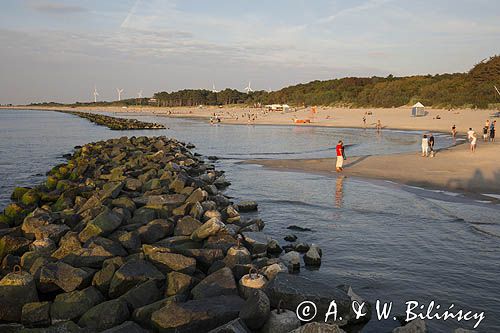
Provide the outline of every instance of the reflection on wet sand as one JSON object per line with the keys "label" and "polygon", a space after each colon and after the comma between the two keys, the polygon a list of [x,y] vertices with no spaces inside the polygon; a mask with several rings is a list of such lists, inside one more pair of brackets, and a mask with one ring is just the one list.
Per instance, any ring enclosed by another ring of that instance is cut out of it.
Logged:
{"label": "reflection on wet sand", "polygon": [[342,208],[343,202],[343,188],[344,176],[339,176],[336,181],[335,200],[335,207],[338,208]]}

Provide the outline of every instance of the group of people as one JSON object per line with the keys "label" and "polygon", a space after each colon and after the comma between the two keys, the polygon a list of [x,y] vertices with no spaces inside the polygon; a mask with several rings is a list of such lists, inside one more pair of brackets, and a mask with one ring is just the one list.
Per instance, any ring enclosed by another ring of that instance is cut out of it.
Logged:
{"label": "group of people", "polygon": [[496,120],[492,121],[491,123],[489,119],[487,121],[486,119],[485,125],[483,128],[483,138],[484,142],[494,142],[495,140],[495,134]]}
{"label": "group of people", "polygon": [[[494,142],[495,140],[496,124],[496,120],[492,121],[491,123],[489,119],[488,120],[487,119],[483,128],[483,141],[486,142]],[[470,151],[475,153],[477,146],[478,134],[472,129],[474,128],[469,128],[468,132],[467,133],[467,138],[470,144]],[[453,127],[452,130],[453,132]]]}
{"label": "group of people", "polygon": [[424,134],[422,138],[422,157],[433,157],[435,156],[435,152],[434,148],[435,144],[435,139],[432,133],[428,133],[430,134]]}

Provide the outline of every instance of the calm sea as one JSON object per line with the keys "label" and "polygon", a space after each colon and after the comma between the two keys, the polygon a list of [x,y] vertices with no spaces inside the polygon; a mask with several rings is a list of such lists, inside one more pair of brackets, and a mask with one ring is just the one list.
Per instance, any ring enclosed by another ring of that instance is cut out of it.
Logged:
{"label": "calm sea", "polygon": [[[341,137],[348,145],[347,153],[352,156],[418,151],[421,132],[385,131],[380,135],[370,130],[324,128],[316,127],[223,125],[214,126],[198,121],[140,116],[133,117],[146,121],[162,122],[169,127],[165,130],[116,132],[71,115],[56,112],[0,110],[0,208],[5,207],[14,186],[28,186],[42,182],[51,167],[64,161],[61,155],[72,152],[73,146],[114,137],[136,135],[165,135],[196,144],[196,152],[206,156],[213,155],[220,157],[216,167],[224,170],[232,185],[226,193],[236,200],[256,200],[259,204],[259,215],[266,223],[265,231],[285,245],[282,236],[291,233],[286,227],[293,224],[311,228],[313,232],[295,232],[301,241],[318,244],[324,252],[322,267],[316,271],[303,270],[301,274],[330,285],[348,284],[353,286],[354,291],[368,300],[394,301],[394,313],[403,313],[405,301],[415,300],[426,304],[433,300],[445,308],[455,304],[453,308],[485,312],[485,319],[479,327],[478,332],[500,332],[500,326],[500,209],[496,204],[475,201],[457,193],[419,189],[387,182],[300,173],[267,170],[259,166],[237,163],[248,158],[301,158],[334,156],[333,146]],[[471,328],[471,323],[432,320],[427,323],[432,332],[446,332],[458,327]],[[388,332],[399,325],[392,319],[379,322],[374,318],[362,332]],[[436,142],[441,146],[451,146],[451,139],[445,135],[439,135]]]}

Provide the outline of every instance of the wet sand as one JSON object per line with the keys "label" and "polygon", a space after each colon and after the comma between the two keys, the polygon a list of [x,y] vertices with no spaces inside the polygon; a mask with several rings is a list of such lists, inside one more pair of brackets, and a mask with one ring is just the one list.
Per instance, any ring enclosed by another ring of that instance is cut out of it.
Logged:
{"label": "wet sand", "polygon": [[[481,143],[475,153],[470,153],[468,142],[437,152],[435,157],[423,157],[418,153],[408,153],[388,155],[354,157],[350,157],[345,161],[343,175],[388,180],[403,184],[429,188],[456,190],[477,193],[487,193],[500,194],[500,187],[499,144]],[[262,165],[277,170],[281,169],[324,174],[335,174],[335,159],[331,158],[323,159],[293,160],[253,160],[245,162]]]}

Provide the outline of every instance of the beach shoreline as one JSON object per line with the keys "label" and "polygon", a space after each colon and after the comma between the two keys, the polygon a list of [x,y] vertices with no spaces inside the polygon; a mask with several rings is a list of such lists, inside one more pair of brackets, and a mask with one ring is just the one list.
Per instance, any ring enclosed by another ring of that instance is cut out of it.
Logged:
{"label": "beach shoreline", "polygon": [[[209,120],[215,113],[220,118],[222,124],[255,125],[284,125],[304,127],[322,127],[375,129],[377,120],[381,120],[382,129],[422,131],[430,131],[450,133],[452,125],[456,125],[458,133],[464,134],[471,127],[477,131],[482,128],[486,119],[492,118],[496,110],[488,109],[426,109],[428,115],[421,117],[411,117],[411,107],[406,106],[395,108],[356,108],[318,107],[316,113],[312,113],[309,107],[286,113],[276,112],[268,112],[261,108],[254,108],[239,106],[230,106],[221,108],[208,106],[202,108],[194,107],[163,107],[141,106],[118,107],[114,106],[96,107],[83,106],[79,107],[70,107],[60,106],[56,107],[34,106],[0,106],[1,109],[64,111],[102,112],[128,114],[135,114],[166,117]],[[293,119],[309,119],[311,123],[294,123]],[[252,122],[245,117],[250,114],[257,118]],[[362,117],[367,117],[366,127],[363,124]]]}
{"label": "beach shoreline", "polygon": [[[304,172],[332,176],[342,176],[390,181],[405,185],[439,190],[460,191],[470,195],[481,196],[488,194],[500,194],[500,169],[497,165],[496,158],[492,159],[484,158],[499,150],[498,144],[483,145],[474,153],[469,152],[467,142],[439,150],[434,158],[429,157],[425,158],[420,156],[419,152],[348,157],[344,165],[344,171],[340,173],[335,172],[335,158],[266,160],[247,160],[242,163],[255,164],[274,170]],[[473,158],[477,159],[475,163],[466,163]]]}
{"label": "beach shoreline", "polygon": [[[477,153],[470,153],[466,142],[438,151],[435,158],[421,158],[419,152],[373,156],[349,157],[345,164],[344,175],[363,178],[387,180],[402,184],[427,188],[460,191],[477,194],[485,193],[500,194],[500,148],[498,143],[488,143],[478,140],[479,144]],[[380,118],[385,130],[421,131],[439,133],[448,133],[452,125],[456,125],[459,130],[459,138],[463,138],[468,127],[474,128],[479,137],[481,134],[479,130],[486,119],[491,119],[492,110],[429,110],[428,116],[415,118],[409,116],[409,109],[404,108],[392,109],[354,109],[320,108],[316,121],[309,124],[295,124],[285,118],[293,114],[268,113],[249,125],[253,125],[325,127],[367,129],[373,129],[372,123],[374,119]],[[207,107],[202,109],[190,108],[169,108],[147,107],[136,108],[104,107],[55,108],[47,107],[8,107],[10,108],[54,111],[61,110],[149,115],[154,116],[208,120],[214,112],[222,117],[222,124],[249,124],[242,119],[228,119],[221,116],[232,114],[242,117],[251,112],[256,112],[261,109],[239,108],[230,107],[226,108]],[[274,169],[334,175],[333,155],[331,159],[286,160],[251,160],[243,162],[257,164]],[[363,116],[369,117],[370,126],[364,127],[358,124]],[[298,117],[305,117],[309,112],[303,110],[292,113]],[[336,142],[335,137],[332,142],[332,148]],[[435,119],[439,113],[441,119]],[[371,111],[371,116],[364,115]]]}

